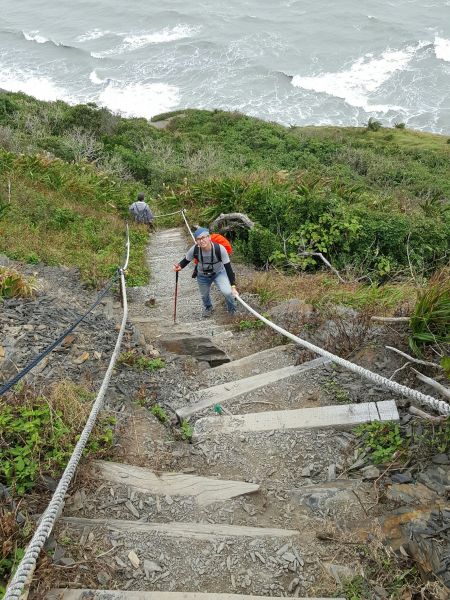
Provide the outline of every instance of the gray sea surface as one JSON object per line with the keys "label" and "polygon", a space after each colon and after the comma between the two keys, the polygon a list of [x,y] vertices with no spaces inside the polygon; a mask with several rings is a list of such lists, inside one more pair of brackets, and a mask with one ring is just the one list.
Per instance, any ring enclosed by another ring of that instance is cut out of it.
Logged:
{"label": "gray sea surface", "polygon": [[149,118],[158,113],[188,107],[237,111],[287,125],[331,124],[336,125],[362,125],[372,116],[388,126],[401,121],[411,128],[450,134],[450,0],[281,0],[277,3],[260,0],[161,1],[67,0],[0,0],[0,89],[21,91],[45,100],[63,99],[71,103],[93,102],[125,115]]}

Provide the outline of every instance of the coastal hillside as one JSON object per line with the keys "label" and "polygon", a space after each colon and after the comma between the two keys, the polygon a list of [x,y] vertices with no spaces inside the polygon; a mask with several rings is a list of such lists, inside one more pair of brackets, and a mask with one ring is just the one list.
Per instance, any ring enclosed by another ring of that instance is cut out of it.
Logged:
{"label": "coastal hillside", "polygon": [[[246,594],[271,597],[447,600],[449,558],[450,419],[447,415],[450,371],[449,182],[450,146],[448,137],[408,130],[401,122],[390,128],[372,119],[361,127],[286,127],[236,113],[186,109],[146,120],[125,118],[93,104],[71,106],[62,102],[42,102],[20,93],[0,92],[0,385],[6,384],[0,404],[0,597],[20,562],[36,525],[34,516],[43,512],[73,451],[105,375],[121,325],[124,335],[102,408],[66,497],[64,510],[40,554],[29,598],[43,598],[56,587],[56,597],[135,598],[141,593]],[[232,240],[240,301],[236,316],[225,315],[216,296],[214,316],[203,320],[196,282],[186,269],[174,283],[172,267],[192,241],[179,212],[183,207],[190,225],[211,223],[222,213],[243,213],[250,225],[224,232]],[[125,320],[117,286],[110,280],[123,260],[128,207],[142,191],[157,217],[154,232],[130,222],[131,258],[126,274],[129,312]],[[247,303],[286,331],[282,336],[249,313]],[[40,353],[42,360],[18,382],[12,379]],[[417,396],[440,398],[418,407]],[[165,472],[182,479],[174,488]],[[76,329],[71,326],[92,306]]]}
{"label": "coastal hillside", "polygon": [[[60,101],[48,103],[24,95],[3,92],[0,97],[1,199],[3,231],[1,251],[20,259],[62,263],[64,256],[50,250],[52,238],[59,248],[86,225],[101,263],[108,263],[108,245],[100,235],[112,227],[101,219],[122,219],[138,188],[145,190],[157,209],[187,207],[196,221],[209,222],[221,212],[244,211],[257,225],[236,244],[246,258],[258,267],[273,265],[288,270],[313,271],[323,266],[309,253],[320,252],[335,266],[369,282],[383,282],[413,273],[426,277],[446,265],[449,247],[450,145],[444,136],[407,130],[401,122],[388,129],[372,119],[362,128],[314,127],[285,127],[242,115],[220,111],[185,110],[154,117],[152,124],[144,119],[125,119],[93,104],[70,106]],[[83,260],[70,250],[64,254],[71,264],[81,264]],[[49,240],[46,250],[37,242],[44,229]],[[132,269],[137,284],[141,281],[139,270]],[[109,269],[103,264],[98,272],[105,276]],[[88,218],[100,216],[94,227]],[[15,226],[27,233],[17,237]]]}

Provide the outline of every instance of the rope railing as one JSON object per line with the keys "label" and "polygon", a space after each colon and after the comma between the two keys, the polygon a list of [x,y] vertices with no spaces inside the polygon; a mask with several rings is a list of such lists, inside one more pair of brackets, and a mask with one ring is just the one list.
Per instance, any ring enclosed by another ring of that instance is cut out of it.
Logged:
{"label": "rope railing", "polygon": [[172,212],[163,214],[153,215],[154,218],[160,218],[169,216],[173,216],[173,215],[182,213],[184,209],[182,209]]}
{"label": "rope railing", "polygon": [[[264,323],[279,333],[290,339],[299,345],[315,353],[330,359],[335,363],[367,379],[396,393],[412,399],[421,404],[430,407],[444,415],[450,415],[450,405],[444,401],[438,399],[388,379],[380,375],[340,357],[298,337],[279,326],[261,315],[239,296],[236,298],[244,308]],[[183,210],[182,215],[191,237],[195,240]]]}
{"label": "rope railing", "polygon": [[126,325],[128,313],[128,307],[126,293],[126,286],[124,272],[128,264],[130,251],[129,237],[127,227],[126,259],[123,267],[119,271],[123,309],[123,315],[118,337],[104,378],[91,410],[89,417],[54,493],[21,560],[12,579],[5,592],[4,600],[19,600],[23,590],[33,573],[40,553],[54,526],[55,522],[63,507],[66,494],[98,415],[103,406],[104,398],[114,367],[118,357]]}

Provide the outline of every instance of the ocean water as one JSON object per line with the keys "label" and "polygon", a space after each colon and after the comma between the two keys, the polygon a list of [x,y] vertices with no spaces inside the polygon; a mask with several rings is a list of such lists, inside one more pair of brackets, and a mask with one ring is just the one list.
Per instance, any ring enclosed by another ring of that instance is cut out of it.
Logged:
{"label": "ocean water", "polygon": [[329,124],[340,125],[362,125],[372,116],[387,125],[402,121],[412,128],[450,134],[450,0],[280,0],[276,3],[265,0],[214,0],[168,1],[142,0],[70,0],[0,0],[0,89],[23,91],[44,100],[62,99],[70,103],[95,102],[127,116],[151,117],[159,113],[185,107],[233,110],[287,125]]}

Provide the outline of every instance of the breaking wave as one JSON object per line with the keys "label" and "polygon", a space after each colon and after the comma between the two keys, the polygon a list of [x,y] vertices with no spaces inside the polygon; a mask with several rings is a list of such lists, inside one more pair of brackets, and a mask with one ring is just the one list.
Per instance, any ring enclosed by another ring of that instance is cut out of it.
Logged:
{"label": "breaking wave", "polygon": [[377,57],[369,53],[358,59],[348,68],[338,72],[327,72],[307,77],[295,75],[292,80],[292,86],[323,93],[344,99],[349,105],[369,111],[387,112],[389,110],[398,110],[399,106],[385,105],[370,105],[369,95],[376,91],[396,72],[404,70],[419,49],[429,44],[421,41],[417,46],[408,46],[400,50],[387,50]]}

